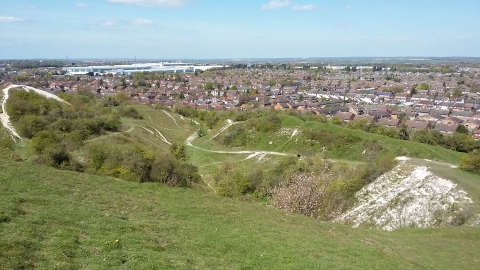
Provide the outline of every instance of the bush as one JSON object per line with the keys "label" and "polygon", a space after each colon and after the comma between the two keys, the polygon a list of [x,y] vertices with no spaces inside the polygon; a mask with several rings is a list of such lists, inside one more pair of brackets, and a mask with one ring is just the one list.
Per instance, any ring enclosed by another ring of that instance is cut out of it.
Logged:
{"label": "bush", "polygon": [[47,126],[48,124],[45,118],[46,117],[34,115],[26,115],[19,118],[17,125],[17,129],[19,133],[22,137],[31,138],[37,134],[40,131],[44,130]]}
{"label": "bush", "polygon": [[123,117],[127,117],[135,119],[143,119],[143,117],[137,109],[133,107],[128,107],[126,108],[122,106],[121,105],[118,109],[119,115]]}
{"label": "bush", "polygon": [[300,174],[292,177],[287,181],[283,182],[278,186],[275,187],[270,191],[272,195],[272,205],[276,208],[286,210],[291,212],[300,213],[309,216],[317,215],[317,213],[320,209],[325,195],[325,189],[321,182],[312,174]]}
{"label": "bush", "polygon": [[464,170],[479,174],[480,172],[480,151],[476,150],[461,158],[460,168]]}

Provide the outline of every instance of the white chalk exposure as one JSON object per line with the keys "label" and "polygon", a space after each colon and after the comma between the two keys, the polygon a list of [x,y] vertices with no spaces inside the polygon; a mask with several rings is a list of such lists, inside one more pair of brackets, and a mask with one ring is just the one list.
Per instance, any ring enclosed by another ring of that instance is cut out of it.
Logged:
{"label": "white chalk exposure", "polygon": [[466,192],[460,189],[452,182],[434,175],[424,166],[418,166],[408,163],[408,158],[397,158],[401,161],[399,165],[359,191],[356,195],[358,202],[335,221],[352,225],[352,227],[367,226],[390,231],[405,227],[433,227],[438,221],[438,213],[445,213],[454,205],[461,207],[467,206],[473,202]]}

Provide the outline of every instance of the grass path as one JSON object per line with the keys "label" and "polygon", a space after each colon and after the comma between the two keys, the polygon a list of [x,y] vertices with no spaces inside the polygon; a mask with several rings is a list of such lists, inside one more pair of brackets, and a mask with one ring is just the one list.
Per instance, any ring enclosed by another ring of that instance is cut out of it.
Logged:
{"label": "grass path", "polygon": [[175,118],[168,112],[164,110],[161,110],[172,119],[177,127],[180,129],[182,129],[189,130],[184,128],[183,128],[179,126]]}
{"label": "grass path", "polygon": [[284,143],[276,149],[274,150],[278,151],[280,149],[293,139],[293,138],[298,132],[298,128],[295,128],[295,129],[289,139]]}
{"label": "grass path", "polygon": [[199,147],[192,144],[192,142],[196,137],[197,139],[197,133],[195,132],[185,140],[185,144],[188,146],[204,151],[212,153],[227,154],[254,154],[259,155],[257,154],[262,154],[266,155],[267,154],[271,155],[284,156],[288,156],[288,154],[280,152],[268,151],[252,151],[248,150],[238,151],[229,151],[211,150]]}
{"label": "grass path", "polygon": [[139,127],[149,132],[156,137],[168,144],[171,145],[171,143],[164,137],[162,133],[155,128],[154,129],[159,135],[159,136],[155,134],[155,132],[145,127],[141,126]]}
{"label": "grass path", "polygon": [[227,125],[221,128],[219,132],[206,141],[204,143],[212,140],[218,136],[227,129],[231,126],[239,122],[235,122],[231,121],[233,120],[227,119]]}

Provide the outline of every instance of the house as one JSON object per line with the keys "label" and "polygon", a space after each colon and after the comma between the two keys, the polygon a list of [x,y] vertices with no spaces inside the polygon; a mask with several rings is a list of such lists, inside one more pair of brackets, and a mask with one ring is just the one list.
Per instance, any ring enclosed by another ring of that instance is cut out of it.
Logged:
{"label": "house", "polygon": [[377,123],[382,126],[398,128],[401,124],[401,121],[398,119],[392,119],[384,118],[380,118]]}
{"label": "house", "polygon": [[414,130],[418,130],[431,129],[431,126],[429,122],[423,121],[407,120],[405,124],[409,129]]}
{"label": "house", "polygon": [[480,129],[476,129],[478,130],[474,131],[472,137],[473,135],[474,140],[480,140]]}
{"label": "house", "polygon": [[274,109],[279,110],[285,110],[289,109],[289,105],[288,107],[287,102],[279,102],[275,104]]}
{"label": "house", "polygon": [[354,121],[358,121],[360,120],[367,119],[366,121],[371,124],[371,123],[375,123],[376,122],[375,117],[366,115],[356,115],[353,120]]}
{"label": "house", "polygon": [[355,118],[355,114],[354,114],[350,112],[342,112],[340,111],[335,114],[335,117],[337,117],[344,121],[348,121],[346,122],[353,120]]}
{"label": "house", "polygon": [[391,116],[392,119],[399,119],[402,114],[406,114],[404,112],[392,111]]}
{"label": "house", "polygon": [[405,114],[407,119],[412,120],[414,120],[418,118],[419,114],[417,112],[413,112],[414,111],[410,112],[406,112]]}
{"label": "house", "polygon": [[436,130],[442,133],[447,134],[451,134],[455,132],[458,126],[458,124],[449,124],[437,123],[435,130]]}
{"label": "house", "polygon": [[406,93],[398,93],[400,94],[396,94],[394,98],[395,101],[403,103],[401,102],[407,102],[408,98],[408,94]]}
{"label": "house", "polygon": [[377,112],[372,112],[367,115],[369,115],[375,117],[377,119],[384,119],[382,118],[390,119],[391,115],[386,111],[375,111]]}

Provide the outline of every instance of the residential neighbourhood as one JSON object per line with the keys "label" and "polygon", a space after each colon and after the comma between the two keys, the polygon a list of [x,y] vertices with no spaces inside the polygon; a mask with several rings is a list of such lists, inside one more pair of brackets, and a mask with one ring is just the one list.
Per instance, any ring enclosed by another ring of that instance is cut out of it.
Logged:
{"label": "residential neighbourhood", "polygon": [[337,117],[346,122],[366,118],[383,126],[398,128],[405,124],[410,130],[434,129],[446,134],[453,133],[459,125],[464,125],[478,141],[480,134],[480,69],[476,64],[464,65],[429,65],[420,68],[413,65],[385,65],[381,67],[364,65],[358,67],[323,65],[319,63],[284,63],[278,64],[260,63],[240,65],[235,63],[224,64],[213,70],[178,73],[167,73],[140,72],[127,75],[107,74],[109,73],[72,76],[65,75],[65,68],[51,67],[28,69],[16,69],[7,63],[1,63],[1,85],[16,84],[25,84],[55,93],[74,93],[78,91],[90,91],[106,98],[122,93],[130,97],[132,101],[144,104],[159,104],[167,107],[186,106],[200,110],[213,110],[217,111],[262,109],[291,110],[314,114],[321,114],[329,118]]}

